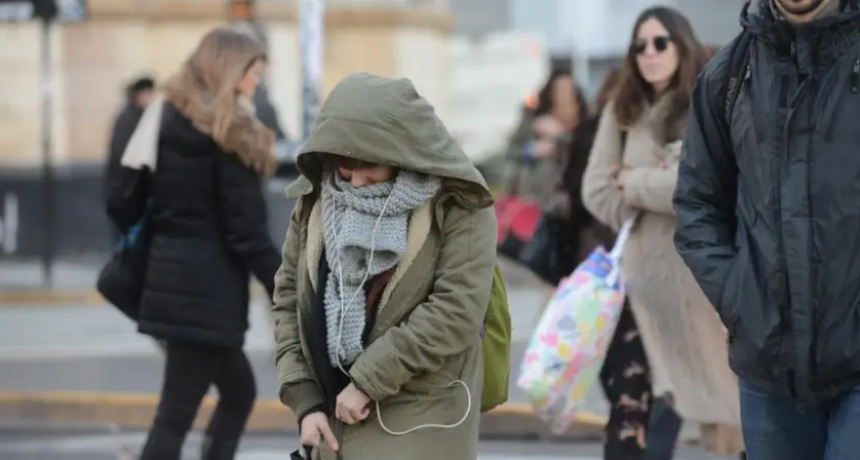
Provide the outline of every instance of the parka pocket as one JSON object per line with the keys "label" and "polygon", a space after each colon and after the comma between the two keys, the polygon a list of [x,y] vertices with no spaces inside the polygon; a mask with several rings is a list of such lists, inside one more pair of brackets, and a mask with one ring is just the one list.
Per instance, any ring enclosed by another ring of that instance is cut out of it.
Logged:
{"label": "parka pocket", "polygon": [[[851,93],[846,93],[839,89],[832,92],[831,96],[835,101],[825,124],[824,142],[829,143],[833,141],[835,132],[839,123],[844,123],[844,120],[853,120],[856,118],[846,117],[845,110],[849,109],[845,106],[857,104],[851,99],[851,95],[857,94],[860,87],[860,58],[855,58],[852,63],[852,67],[848,79],[848,87]],[[853,124],[848,123],[846,127],[853,132]]]}
{"label": "parka pocket", "polygon": [[737,324],[740,319],[738,304],[740,300],[740,295],[741,283],[746,271],[745,267],[748,265],[748,255],[744,250],[737,253],[733,262],[724,286],[719,305],[717,305],[717,312],[721,320],[730,334],[730,338],[735,336]]}
{"label": "parka pocket", "polygon": [[750,250],[741,245],[726,281],[719,308],[719,314],[729,333],[729,340],[733,345],[735,341],[743,342],[746,351],[768,362],[779,359],[782,342],[783,327],[780,303],[775,301],[779,283],[776,277],[770,281],[771,291],[768,295],[765,291],[766,282],[760,278],[753,261],[754,257]]}
{"label": "parka pocket", "polygon": [[[454,381],[461,378],[454,373],[446,369],[437,372],[420,375],[413,378],[406,382],[402,387],[403,393],[419,396],[425,396],[446,388]],[[451,365],[446,365],[447,368],[454,367]]]}

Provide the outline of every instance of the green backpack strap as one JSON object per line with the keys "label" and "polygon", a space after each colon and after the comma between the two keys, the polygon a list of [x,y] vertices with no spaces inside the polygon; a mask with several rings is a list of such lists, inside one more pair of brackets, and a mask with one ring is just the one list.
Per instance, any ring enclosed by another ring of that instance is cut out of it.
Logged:
{"label": "green backpack strap", "polygon": [[481,411],[486,412],[506,402],[508,398],[511,358],[512,327],[505,283],[500,269],[497,264],[494,272],[490,300],[482,334],[482,344],[484,375],[481,403]]}

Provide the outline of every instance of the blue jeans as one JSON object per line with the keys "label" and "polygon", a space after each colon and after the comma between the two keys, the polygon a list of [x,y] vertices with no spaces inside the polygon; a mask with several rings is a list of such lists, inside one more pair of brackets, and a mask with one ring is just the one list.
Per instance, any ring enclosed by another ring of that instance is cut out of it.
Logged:
{"label": "blue jeans", "polygon": [[750,383],[740,381],[741,423],[748,460],[855,460],[860,458],[860,387],[808,411],[800,412],[791,399],[776,395]]}

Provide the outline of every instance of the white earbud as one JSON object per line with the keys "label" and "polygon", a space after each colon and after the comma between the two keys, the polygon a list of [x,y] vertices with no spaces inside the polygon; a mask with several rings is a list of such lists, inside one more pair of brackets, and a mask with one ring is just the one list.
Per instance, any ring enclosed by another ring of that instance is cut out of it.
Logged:
{"label": "white earbud", "polygon": [[[340,315],[338,329],[337,345],[335,353],[337,365],[341,372],[350,377],[342,365],[340,355],[342,348],[342,338],[344,321],[346,309],[353,303],[358,294],[363,288],[369,276],[369,270],[372,264],[375,250],[375,236],[391,198],[390,192],[375,223],[371,235],[371,246],[364,277],[348,303],[344,302],[343,285],[343,275],[341,253],[337,252],[337,266],[339,278],[339,292],[341,303]],[[404,431],[393,431],[386,426],[383,421],[379,402],[375,400],[377,419],[382,429],[391,435],[398,436],[406,435],[419,430],[428,428],[449,429],[456,428],[465,422],[471,412],[472,400],[471,393],[467,384],[461,380],[453,380],[448,386],[460,385],[465,389],[467,396],[467,408],[462,418],[454,424],[422,424]]]}

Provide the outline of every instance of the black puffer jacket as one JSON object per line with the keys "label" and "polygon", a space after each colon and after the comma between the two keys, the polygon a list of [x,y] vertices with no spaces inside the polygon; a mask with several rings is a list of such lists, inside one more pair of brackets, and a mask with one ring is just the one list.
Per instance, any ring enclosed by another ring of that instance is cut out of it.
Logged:
{"label": "black puffer jacket", "polygon": [[[742,26],[753,35],[749,69],[737,75],[728,75],[731,45],[720,52],[701,75],[694,93],[688,136],[681,160],[675,200],[677,219],[676,246],[730,331],[730,364],[741,378],[797,400],[801,407],[814,405],[860,384],[860,151],[860,0],[849,0],[841,13],[795,28],[775,18],[767,5],[755,4],[742,14]],[[722,116],[729,78],[741,77],[737,101],[727,117]]]}
{"label": "black puffer jacket", "polygon": [[141,332],[163,339],[188,341],[218,346],[241,347],[248,324],[249,283],[251,273],[263,283],[270,294],[273,290],[274,276],[280,264],[280,256],[270,237],[260,175],[243,165],[235,154],[226,153],[208,136],[202,133],[171,104],[165,103],[160,139],[157,169],[152,179],[150,212],[154,232],[150,248],[148,269],[141,309],[139,328]]}

